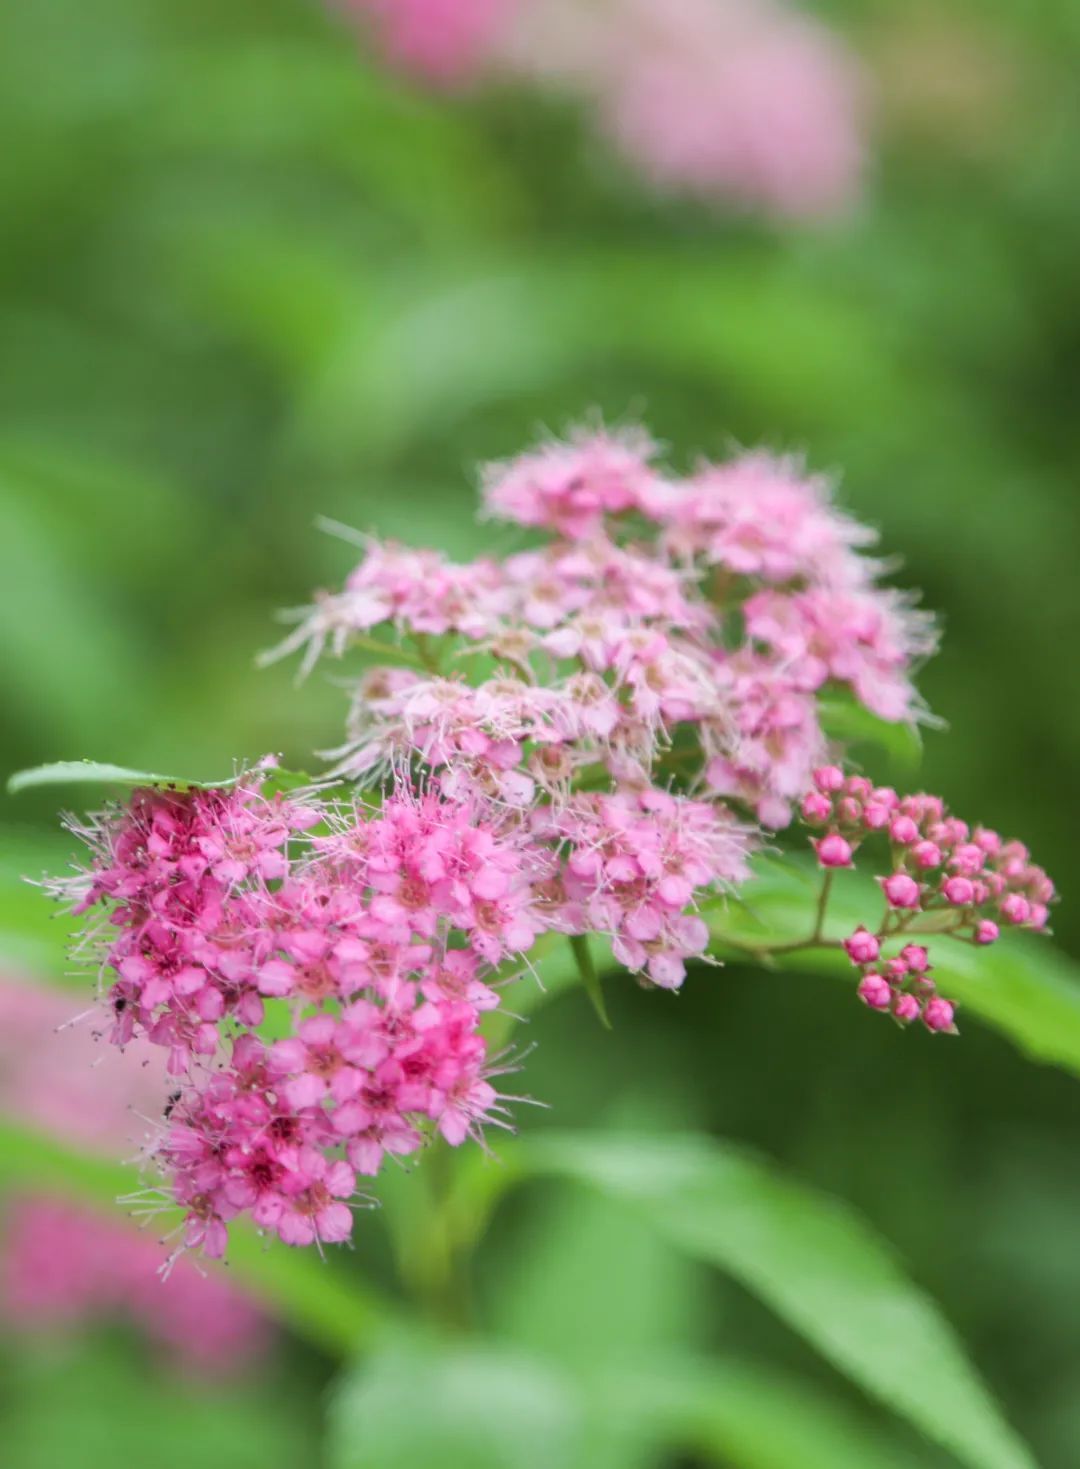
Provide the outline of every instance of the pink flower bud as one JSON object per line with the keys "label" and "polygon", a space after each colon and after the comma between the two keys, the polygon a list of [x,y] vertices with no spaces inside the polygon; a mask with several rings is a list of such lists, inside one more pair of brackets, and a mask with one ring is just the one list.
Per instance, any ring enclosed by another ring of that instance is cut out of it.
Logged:
{"label": "pink flower bud", "polygon": [[998,925],[990,920],[983,920],[977,926],[975,932],[975,942],[981,945],[990,945],[998,939],[1000,931]]}
{"label": "pink flower bud", "polygon": [[844,776],[842,771],[838,766],[829,765],[817,768],[813,772],[813,778],[819,792],[826,794],[833,794],[841,790],[844,785]]}
{"label": "pink flower bud", "polygon": [[1045,927],[1048,921],[1049,915],[1049,910],[1046,904],[1042,903],[1034,903],[1031,908],[1031,912],[1028,921],[1030,926],[1036,929],[1041,929]]}
{"label": "pink flower bud", "polygon": [[899,982],[907,977],[908,967],[903,957],[894,957],[885,964],[884,971],[888,979]]}
{"label": "pink flower bud", "polygon": [[908,845],[916,841],[919,836],[919,831],[917,826],[910,816],[901,815],[894,818],[889,830],[891,840],[896,844]]}
{"label": "pink flower bud", "polygon": [[897,1020],[903,1023],[909,1023],[918,1017],[920,1009],[919,1001],[913,994],[902,994],[897,997],[893,1006],[893,1014]]}
{"label": "pink flower bud", "polygon": [[847,782],[847,794],[863,802],[870,797],[873,789],[872,784],[869,780],[861,776],[851,776]]}
{"label": "pink flower bud", "polygon": [[974,877],[980,873],[984,865],[985,855],[980,847],[974,843],[966,842],[956,847],[950,859],[950,866],[955,872],[968,877]]}
{"label": "pink flower bud", "polygon": [[862,807],[856,799],[850,796],[845,796],[839,800],[837,807],[837,813],[841,822],[850,825],[858,824],[862,818]]}
{"label": "pink flower bud", "polygon": [[986,855],[994,856],[1001,850],[1002,840],[998,833],[990,829],[978,827],[973,834],[973,840]]}
{"label": "pink flower bud", "polygon": [[969,905],[972,901],[974,894],[973,883],[966,877],[957,876],[948,878],[942,886],[942,892],[947,902],[954,906],[961,907]]}
{"label": "pink flower bud", "polygon": [[1007,896],[1001,904],[1001,913],[1010,924],[1019,925],[1026,923],[1031,915],[1031,906],[1027,899],[1020,894],[1012,893]]}
{"label": "pink flower bud", "polygon": [[931,841],[921,841],[915,845],[911,852],[917,866],[924,870],[940,866],[943,859],[943,855],[938,845]]}
{"label": "pink flower bud", "polygon": [[901,955],[909,971],[916,974],[925,974],[930,967],[928,950],[924,947],[914,944],[906,944],[901,951]]}
{"label": "pink flower bud", "polygon": [[865,806],[863,812],[863,822],[867,829],[875,831],[884,829],[890,822],[890,810],[886,805],[872,799]]}
{"label": "pink flower bud", "polygon": [[951,1032],[955,1030],[954,1021],[955,1007],[948,1001],[936,996],[928,1001],[923,1012],[923,1021],[927,1028],[933,1032]]}
{"label": "pink flower bud", "polygon": [[873,789],[872,799],[875,803],[883,805],[891,811],[896,810],[899,804],[899,799],[895,790],[887,786]]}
{"label": "pink flower bud", "polygon": [[917,909],[920,901],[920,889],[918,883],[906,873],[894,873],[881,881],[884,894],[890,907],[897,909]]}
{"label": "pink flower bud", "polygon": [[859,927],[844,943],[844,947],[852,963],[859,965],[875,962],[879,958],[880,948],[878,939],[867,931],[864,927]]}
{"label": "pink flower bud", "polygon": [[829,868],[843,868],[852,866],[852,845],[837,833],[831,833],[813,843],[821,866]]}
{"label": "pink flower bud", "polygon": [[827,796],[816,790],[808,793],[804,798],[801,805],[802,817],[808,822],[816,824],[827,822],[832,813],[832,802]]}
{"label": "pink flower bud", "polygon": [[880,974],[868,974],[863,978],[858,987],[858,993],[863,1002],[873,1009],[882,1010],[888,1009],[891,1003],[892,991],[886,980]]}

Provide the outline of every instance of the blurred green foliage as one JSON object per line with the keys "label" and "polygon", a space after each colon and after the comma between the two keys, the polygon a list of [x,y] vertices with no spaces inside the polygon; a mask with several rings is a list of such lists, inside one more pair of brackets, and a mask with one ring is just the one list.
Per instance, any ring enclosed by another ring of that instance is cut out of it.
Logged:
{"label": "blurred green foliage", "polygon": [[[683,462],[736,441],[806,449],[813,467],[843,469],[843,493],[945,620],[945,647],[921,683],[950,732],[928,732],[921,777],[959,809],[1024,837],[1060,882],[1059,940],[1080,943],[1072,849],[1080,707],[1076,676],[1080,338],[1079,9],[1074,0],[831,1],[819,8],[849,33],[878,78],[877,167],[859,217],[820,233],[789,234],[649,197],[568,107],[518,93],[432,98],[370,66],[350,33],[311,0],[36,0],[0,11],[0,646],[4,767],[82,756],[211,776],[271,748],[299,766],[336,737],[344,699],[318,676],[297,696],[283,667],[255,673],[252,654],[274,640],[273,612],[342,577],[352,551],[312,528],[316,514],[463,553],[506,536],[472,522],[474,466],[595,409],[615,420],[641,414]],[[1068,1076],[1029,1063],[972,1021],[951,1045],[868,1022],[842,987],[804,974],[763,975],[734,967],[697,976],[678,1000],[607,984],[616,1035],[603,1033],[580,991],[561,997],[531,1023],[528,1091],[550,1103],[559,1126],[695,1127],[746,1140],[860,1207],[938,1299],[1046,1467],[1080,1461],[1080,1280],[1072,1243],[1079,1204],[1080,1091]],[[687,1464],[788,1465],[806,1412],[869,1467],[947,1462],[864,1405],[739,1287],[707,1276],[570,1183],[515,1193],[493,1219],[475,1284],[478,1303],[507,1350],[437,1355],[432,1381],[502,1383],[505,1408],[540,1433],[571,1432],[560,1382],[587,1358],[626,1373],[608,1394],[592,1466],[667,1463],[625,1406],[650,1401],[677,1419]],[[207,1398],[113,1337],[77,1346],[6,1350],[0,1428],[10,1469],[50,1464],[311,1462],[330,1358],[292,1339],[258,1381]],[[14,875],[63,861],[48,789],[5,809],[4,903]],[[423,1410],[423,1352],[406,1341],[341,1393],[335,1423],[378,1382]],[[361,1217],[353,1273],[394,1289],[382,1225]],[[6,960],[51,969],[57,948],[43,921]],[[365,1469],[415,1461],[392,1431],[366,1448]]]}

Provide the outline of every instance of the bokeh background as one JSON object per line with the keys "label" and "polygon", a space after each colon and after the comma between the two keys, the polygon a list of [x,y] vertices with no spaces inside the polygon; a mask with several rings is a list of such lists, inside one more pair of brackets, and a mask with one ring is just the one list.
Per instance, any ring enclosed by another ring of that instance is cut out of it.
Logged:
{"label": "bokeh background", "polygon": [[[394,72],[349,18],[303,0],[33,0],[0,13],[0,661],[3,769],[81,755],[210,779],[269,749],[300,767],[337,736],[344,695],[321,675],[295,693],[289,667],[255,671],[253,654],[277,638],[273,613],[342,578],[351,549],[313,528],[317,514],[464,555],[499,539],[473,519],[475,466],[595,410],[614,423],[642,416],[682,465],[736,442],[805,450],[813,468],[842,470],[842,495],[944,619],[944,647],[920,683],[948,730],[926,733],[923,780],[959,810],[1024,837],[1062,887],[1056,941],[1080,946],[1074,851],[1077,802],[1080,497],[1080,90],[1080,7],[1072,0],[822,0],[816,10],[862,59],[872,96],[862,197],[838,219],[782,221],[656,190],[603,139],[579,100],[504,77],[446,91]],[[529,1086],[560,1122],[699,1126],[754,1144],[861,1208],[944,1305],[1013,1418],[1051,1469],[1080,1463],[1080,1088],[972,1023],[949,1045],[869,1023],[842,986],[726,970],[697,976],[678,1000],[611,986],[616,1035],[601,1034],[580,994],[563,998],[533,1023]],[[6,1469],[148,1460],[218,1469],[320,1462],[322,1396],[336,1363],[284,1330],[229,1382],[181,1367],[128,1324],[103,1319],[68,1330],[3,1329],[0,1435]],[[852,1396],[736,1287],[697,1273],[568,1188],[530,1187],[496,1218],[477,1286],[493,1330],[559,1359],[649,1353],[677,1343],[790,1370],[812,1393]],[[15,878],[64,859],[49,791],[3,805],[3,915],[24,913]],[[5,972],[31,981],[56,969],[46,934],[27,936],[21,915],[1,937]],[[614,1443],[597,1446],[593,1465],[697,1464]],[[396,1288],[377,1239],[352,1266]],[[881,1422],[882,1444],[904,1441],[903,1429]],[[914,1463],[948,1463],[920,1445]]]}

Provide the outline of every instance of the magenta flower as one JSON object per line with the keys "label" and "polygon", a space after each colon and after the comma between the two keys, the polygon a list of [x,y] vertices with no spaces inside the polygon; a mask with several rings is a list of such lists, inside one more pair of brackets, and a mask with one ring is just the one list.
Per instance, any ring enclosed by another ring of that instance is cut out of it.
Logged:
{"label": "magenta flower", "polygon": [[[52,886],[93,920],[79,950],[103,985],[107,1036],[117,1047],[157,1048],[174,1083],[162,1125],[149,1141],[163,1196],[184,1210],[180,1244],[219,1257],[239,1216],[295,1247],[348,1239],[357,1181],[440,1140],[457,1148],[511,1122],[496,1079],[514,1063],[489,1054],[483,1017],[499,1006],[502,983],[532,969],[540,938],[606,936],[616,961],[645,984],[674,991],[707,955],[716,913],[750,875],[753,855],[797,815],[808,827],[822,878],[810,946],[841,948],[858,972],[858,997],[902,1025],[955,1033],[955,1005],[938,995],[927,935],[986,946],[1007,926],[1044,929],[1056,892],[1023,845],[955,818],[936,795],[904,795],[846,771],[826,734],[823,690],[894,722],[919,715],[913,668],[934,642],[929,620],[879,581],[883,565],[863,554],[875,538],[835,507],[828,485],[792,460],[751,453],[682,478],[661,471],[648,436],[590,429],[484,472],[487,510],[550,536],[545,545],[467,564],[371,541],[341,592],[322,595],[279,650],[301,652],[302,669],[359,645],[403,662],[371,669],[358,681],[331,777],[298,797],[275,794],[267,761],[226,789],[144,789],[75,830],[91,850],[87,870]],[[880,921],[834,937],[827,912],[833,882],[877,851],[884,908]]]}

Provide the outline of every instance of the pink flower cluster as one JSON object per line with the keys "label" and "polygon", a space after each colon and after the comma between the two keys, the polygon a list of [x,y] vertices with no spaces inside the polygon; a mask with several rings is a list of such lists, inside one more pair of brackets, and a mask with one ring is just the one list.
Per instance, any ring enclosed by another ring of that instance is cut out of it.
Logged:
{"label": "pink flower cluster", "polygon": [[[376,1174],[385,1154],[411,1154],[432,1128],[455,1146],[500,1112],[478,1020],[498,1000],[483,975],[529,950],[542,925],[534,886],[546,873],[517,828],[499,828],[471,803],[398,791],[370,812],[349,801],[298,801],[262,794],[263,776],[253,775],[229,790],[138,790],[127,807],[82,830],[96,848],[91,870],[71,882],[82,910],[101,902],[109,915],[98,933],[104,968],[114,974],[108,993],[114,1044],[137,1036],[169,1049],[169,1068],[180,1080],[156,1154],[187,1214],[186,1241],[216,1256],[225,1250],[227,1221],[243,1212],[293,1245],[348,1237],[357,1174]],[[287,1002],[292,1033],[270,1044],[257,1034],[273,1001]]]}
{"label": "pink flower cluster", "polygon": [[645,971],[653,984],[676,989],[685,979],[685,960],[702,955],[708,943],[708,924],[691,910],[696,894],[721,878],[734,883],[748,878],[745,835],[722,807],[650,789],[634,792],[580,794],[557,811],[543,815],[538,825],[569,842],[570,853],[561,882],[565,901],[555,904],[554,925],[575,931],[611,933],[615,958],[631,971]]}
{"label": "pink flower cluster", "polygon": [[517,0],[335,0],[339,7],[373,23],[389,62],[436,85],[445,86],[462,82],[484,65],[493,50],[501,30],[517,5]]}
{"label": "pink flower cluster", "polygon": [[337,0],[372,25],[380,47],[390,62],[432,84],[464,83],[485,72],[538,83],[582,97],[595,112],[599,126],[645,177],[666,190],[758,209],[786,220],[826,217],[846,209],[857,195],[863,170],[864,84],[857,64],[837,35],[778,0],[594,0],[587,6],[576,0]]}
{"label": "pink flower cluster", "polygon": [[163,1280],[159,1243],[128,1224],[51,1196],[34,1194],[15,1198],[9,1205],[0,1244],[0,1305],[9,1326],[20,1331],[70,1329],[88,1320],[117,1316],[134,1323],[186,1370],[214,1377],[236,1372],[254,1360],[267,1342],[267,1323],[258,1308],[223,1278],[200,1271],[191,1260],[179,1260]]}
{"label": "pink flower cluster", "polygon": [[859,776],[846,776],[838,766],[823,766],[814,772],[814,786],[801,803],[803,822],[824,832],[813,840],[819,863],[826,869],[850,868],[863,841],[879,837],[889,853],[889,871],[879,878],[886,912],[876,935],[860,927],[844,944],[850,959],[863,971],[858,993],[871,1008],[887,1010],[904,1023],[920,1017],[930,1030],[953,1030],[954,1005],[936,995],[926,948],[906,942],[894,958],[882,959],[885,941],[915,935],[948,935],[983,947],[997,941],[1002,925],[1044,930],[1055,893],[1052,881],[1019,841],[1005,841],[996,831],[970,825],[950,814],[939,797],[923,794],[902,797]]}
{"label": "pink flower cluster", "polygon": [[[845,688],[877,716],[894,721],[916,719],[920,707],[911,679],[913,667],[935,644],[930,620],[878,581],[882,564],[862,553],[874,536],[836,508],[823,478],[807,474],[796,460],[751,452],[679,479],[658,468],[656,446],[643,434],[586,430],[483,471],[486,512],[554,535],[543,548],[457,566],[433,555],[373,545],[340,594],[323,594],[277,653],[305,649],[303,671],[325,650],[336,656],[382,625],[426,655],[427,668],[375,668],[357,687],[346,743],[336,753],[338,774],[365,779],[410,760],[437,771],[452,794],[525,808],[539,790],[557,801],[589,770],[635,786],[665,785],[674,776],[746,805],[765,826],[783,827],[827,751],[817,696],[824,687]],[[495,655],[503,667],[476,685],[467,679],[472,655]],[[432,634],[451,644],[440,661],[426,644]]]}
{"label": "pink flower cluster", "polygon": [[[836,508],[827,483],[793,459],[753,452],[681,477],[665,471],[649,436],[589,429],[483,471],[484,509],[548,539],[505,556],[463,564],[373,541],[339,593],[322,593],[275,654],[302,652],[301,673],[354,647],[377,660],[356,684],[337,762],[322,785],[287,794],[267,761],[225,789],[147,789],[78,830],[93,852],[87,871],[57,884],[84,914],[98,913],[83,944],[106,977],[111,1041],[164,1047],[175,1084],[153,1152],[184,1212],[184,1243],[219,1256],[238,1215],[293,1246],[347,1239],[359,1181],[439,1136],[452,1147],[507,1121],[480,1022],[499,1002],[499,983],[524,969],[541,934],[606,935],[617,960],[646,984],[674,990],[708,947],[707,905],[746,879],[762,830],[784,827],[796,812],[814,828],[822,867],[847,867],[864,839],[882,833],[892,854],[882,927],[847,940],[866,1003],[939,1031],[953,1028],[953,1007],[937,995],[917,934],[939,932],[988,944],[1001,924],[1043,928],[1054,889],[1021,846],[953,819],[935,797],[901,797],[830,764],[823,691],[893,722],[919,716],[912,667],[934,645],[930,622],[882,582],[871,533]],[[370,789],[369,805],[346,789],[347,780]]]}

